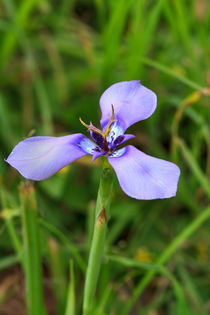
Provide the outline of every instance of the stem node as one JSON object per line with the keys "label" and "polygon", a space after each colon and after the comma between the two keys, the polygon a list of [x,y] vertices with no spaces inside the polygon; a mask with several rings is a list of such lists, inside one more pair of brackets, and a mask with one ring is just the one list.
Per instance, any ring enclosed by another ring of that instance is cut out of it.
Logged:
{"label": "stem node", "polygon": [[97,218],[97,221],[96,222],[98,226],[98,228],[101,228],[105,223],[106,225],[107,220],[106,216],[105,207],[103,207]]}

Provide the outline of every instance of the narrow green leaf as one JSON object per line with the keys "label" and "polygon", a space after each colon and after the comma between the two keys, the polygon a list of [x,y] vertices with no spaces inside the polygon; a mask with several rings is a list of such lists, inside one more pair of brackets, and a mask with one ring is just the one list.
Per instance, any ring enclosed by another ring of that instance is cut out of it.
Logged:
{"label": "narrow green leaf", "polygon": [[75,315],[75,278],[74,269],[73,260],[70,260],[70,279],[68,291],[66,307],[65,315]]}
{"label": "narrow green leaf", "polygon": [[176,140],[186,161],[194,174],[196,178],[206,193],[209,198],[210,198],[210,184],[205,176],[197,162],[190,151],[185,144],[184,141],[178,138]]}
{"label": "narrow green leaf", "polygon": [[19,190],[21,203],[22,225],[23,230],[24,248],[24,261],[26,281],[26,289],[28,312],[31,315],[38,315],[36,314],[45,315],[46,313],[43,298],[42,271],[42,263],[40,251],[40,243],[39,234],[38,219],[34,188],[32,184],[27,184],[25,185],[22,183]]}
{"label": "narrow green leaf", "polygon": [[14,255],[10,256],[0,259],[0,270],[3,270],[12,266],[18,263],[20,262],[18,261],[20,261],[18,256],[17,255]]}
{"label": "narrow green leaf", "polygon": [[86,267],[86,265],[83,259],[79,253],[77,249],[62,232],[52,225],[44,220],[40,218],[39,221],[39,222],[43,227],[47,229],[60,239],[67,247],[74,258],[76,262],[77,262],[83,273],[85,273]]}
{"label": "narrow green leaf", "polygon": [[[156,264],[164,265],[185,241],[208,219],[210,218],[210,206],[209,206],[202,211],[182,232],[176,237],[174,239],[171,243],[160,256],[157,261]],[[148,271],[146,274],[137,286],[133,292],[133,294],[131,298],[127,303],[122,314],[127,314],[134,304],[137,299],[150,282],[154,276],[156,272],[154,271]]]}

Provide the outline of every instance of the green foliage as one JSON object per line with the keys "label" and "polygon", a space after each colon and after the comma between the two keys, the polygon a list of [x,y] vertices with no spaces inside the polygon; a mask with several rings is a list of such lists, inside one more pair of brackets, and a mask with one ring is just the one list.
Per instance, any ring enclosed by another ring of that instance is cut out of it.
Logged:
{"label": "green foliage", "polygon": [[[176,162],[182,171],[177,196],[168,200],[136,201],[123,194],[115,178],[103,265],[94,306],[95,314],[131,314],[146,314],[209,314],[209,243],[210,213],[209,209],[210,187],[210,134],[209,85],[210,47],[209,43],[210,17],[207,0],[186,1],[182,0],[171,1],[167,0],[150,1],[116,0],[75,1],[71,0],[52,1],[18,0],[1,0],[0,5],[0,144],[1,151],[0,170],[1,211],[0,216],[0,314],[8,314],[11,299],[19,299],[16,288],[20,289],[20,284],[16,282],[7,287],[7,278],[16,273],[19,261],[19,270],[23,270],[23,237],[21,229],[21,215],[18,188],[21,177],[17,172],[6,164],[4,160],[18,141],[30,135],[62,135],[85,131],[78,118],[98,124],[100,116],[98,101],[103,90],[111,84],[122,80],[141,79],[141,83],[155,91],[158,97],[158,107],[152,117],[131,127],[128,132],[137,134],[133,142],[140,149],[148,154]],[[66,296],[73,300],[65,311],[70,314],[81,314],[84,278],[94,218],[93,213],[101,171],[99,161],[92,162],[88,156],[76,162],[46,181],[35,184],[41,236],[41,252],[44,269],[45,302],[48,313],[64,314]],[[57,252],[50,251],[49,240],[56,243]],[[69,259],[72,259],[70,281],[68,288]],[[20,301],[21,310],[26,308],[25,303]]]}

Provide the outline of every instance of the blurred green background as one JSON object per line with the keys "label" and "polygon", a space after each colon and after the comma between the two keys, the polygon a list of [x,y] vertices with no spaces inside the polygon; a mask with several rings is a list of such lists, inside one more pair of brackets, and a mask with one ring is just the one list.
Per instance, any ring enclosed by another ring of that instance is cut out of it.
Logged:
{"label": "blurred green background", "polygon": [[[3,161],[19,141],[30,135],[65,135],[79,132],[86,133],[85,129],[79,122],[79,116],[86,122],[92,121],[94,125],[99,126],[100,115],[99,100],[101,93],[113,83],[125,80],[140,79],[142,84],[154,91],[158,98],[158,106],[152,117],[129,128],[128,133],[134,133],[136,137],[132,142],[136,147],[148,154],[175,162],[182,169],[177,196],[167,200],[139,201],[130,198],[122,192],[116,178],[106,244],[106,253],[117,257],[106,257],[103,262],[95,303],[96,314],[141,314],[145,315],[180,314],[210,314],[210,249],[210,211],[209,207],[210,189],[210,111],[209,103],[210,87],[210,14],[208,0],[114,0],[50,0],[0,0],[0,148],[1,152],[0,169],[1,202],[0,225],[0,315],[26,314],[25,307],[23,273],[18,261],[11,233],[15,231],[21,243],[21,229],[19,209],[18,185],[23,178]],[[87,260],[94,209],[101,169],[99,160],[92,164],[89,156],[74,163],[48,180],[35,184],[40,221],[44,275],[45,300],[49,314],[62,314],[67,285],[69,257],[73,258],[75,270],[77,314],[81,314],[81,305],[84,281],[82,267],[75,255],[76,250],[86,264]],[[147,275],[148,281],[144,276],[146,266],[142,262],[163,263],[174,279],[162,272]],[[131,259],[128,264],[122,257]],[[135,267],[135,260],[141,264]]]}

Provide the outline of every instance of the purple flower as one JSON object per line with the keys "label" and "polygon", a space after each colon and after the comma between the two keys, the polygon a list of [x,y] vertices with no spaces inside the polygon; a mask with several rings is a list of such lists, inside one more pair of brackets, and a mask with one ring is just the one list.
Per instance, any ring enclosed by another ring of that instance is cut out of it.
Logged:
{"label": "purple flower", "polygon": [[120,147],[124,142],[135,136],[124,133],[127,128],[138,121],[146,119],[152,115],[156,107],[157,99],[155,93],[142,85],[137,81],[126,81],[117,83],[109,87],[102,95],[100,99],[100,106],[102,114],[101,123],[101,131],[91,124],[87,125],[80,119],[81,123],[87,127],[90,132],[92,141],[82,134],[76,134],[60,137],[34,137],[28,138],[18,143],[11,153],[6,161],[15,168],[26,178],[39,181],[48,178],[73,161],[87,154],[93,155],[93,160],[100,156],[105,155],[115,171],[122,189],[126,194],[134,198],[147,200],[161,198],[169,198],[176,195],[178,181],[180,173],[179,167],[170,162],[160,159],[152,157],[142,152],[131,145]]}

